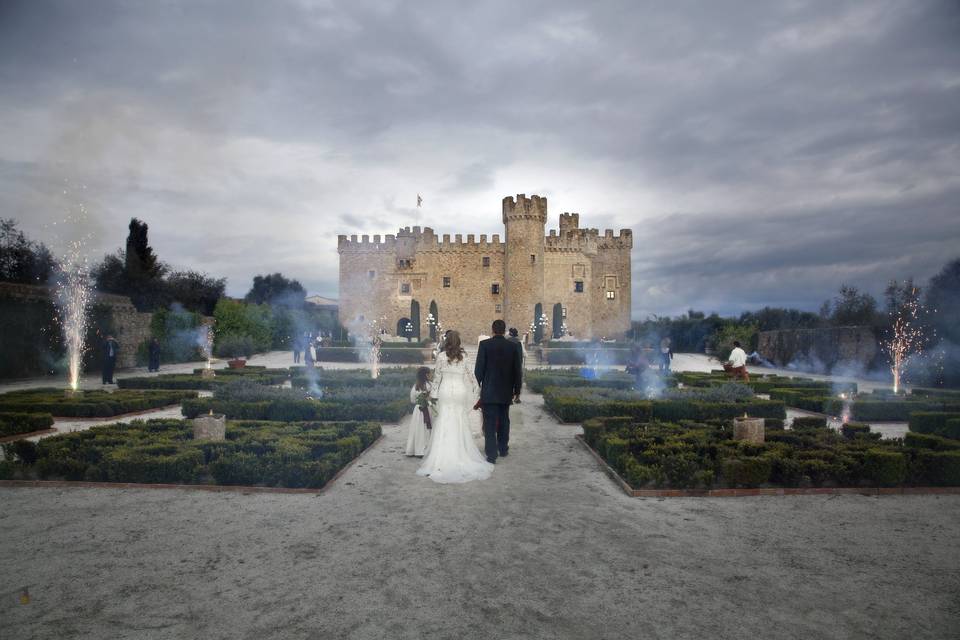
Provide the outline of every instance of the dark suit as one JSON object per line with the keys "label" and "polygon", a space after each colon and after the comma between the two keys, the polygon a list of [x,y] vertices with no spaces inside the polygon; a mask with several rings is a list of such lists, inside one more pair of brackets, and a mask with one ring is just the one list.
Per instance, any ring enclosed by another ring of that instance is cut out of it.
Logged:
{"label": "dark suit", "polygon": [[522,354],[519,345],[509,341],[504,336],[500,335],[480,342],[475,367],[475,375],[481,387],[480,399],[483,413],[483,428],[485,440],[485,454],[489,460],[495,460],[498,455],[504,455],[508,452],[510,424],[509,408],[514,396],[520,395],[522,383]]}

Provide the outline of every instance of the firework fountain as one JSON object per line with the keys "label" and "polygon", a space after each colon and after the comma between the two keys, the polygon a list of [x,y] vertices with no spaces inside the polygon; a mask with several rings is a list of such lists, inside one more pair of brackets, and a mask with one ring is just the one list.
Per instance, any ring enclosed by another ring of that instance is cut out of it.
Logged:
{"label": "firework fountain", "polygon": [[56,303],[58,310],[58,320],[62,329],[67,353],[70,391],[77,393],[79,386],[92,293],[89,264],[85,249],[85,238],[68,243],[65,253],[59,262],[59,272],[56,285]]}
{"label": "firework fountain", "polygon": [[918,298],[917,291],[914,287],[905,301],[895,310],[891,312],[892,318],[892,324],[889,338],[884,343],[884,347],[887,353],[893,378],[893,390],[896,395],[900,390],[904,369],[907,363],[912,356],[921,354],[924,344],[924,337],[920,321],[922,311]]}

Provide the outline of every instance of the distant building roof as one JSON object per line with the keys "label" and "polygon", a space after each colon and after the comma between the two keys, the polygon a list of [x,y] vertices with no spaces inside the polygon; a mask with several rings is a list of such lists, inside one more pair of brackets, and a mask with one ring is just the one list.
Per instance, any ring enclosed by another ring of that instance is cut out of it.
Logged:
{"label": "distant building roof", "polygon": [[338,306],[338,299],[333,299],[318,295],[310,296],[305,298],[305,302],[319,306]]}

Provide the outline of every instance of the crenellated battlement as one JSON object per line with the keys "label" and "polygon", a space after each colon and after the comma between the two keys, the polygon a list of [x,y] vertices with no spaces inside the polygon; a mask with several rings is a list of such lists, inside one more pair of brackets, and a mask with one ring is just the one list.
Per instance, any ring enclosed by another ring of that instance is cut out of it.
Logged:
{"label": "crenellated battlement", "polygon": [[503,223],[506,224],[508,220],[520,220],[525,219],[538,221],[543,224],[546,224],[547,214],[547,198],[533,195],[528,198],[523,194],[518,194],[515,199],[509,196],[504,198],[502,202],[503,210]]}
{"label": "crenellated battlement", "polygon": [[602,250],[615,249],[631,249],[633,245],[631,229],[621,229],[620,234],[615,236],[613,229],[605,229],[602,236],[597,228],[581,229],[568,229],[559,233],[555,230],[550,230],[549,234],[545,239],[545,250],[552,251],[582,251],[590,253]]}
{"label": "crenellated battlement", "polygon": [[431,227],[405,227],[398,230],[397,234],[388,234],[382,238],[379,234],[374,236],[364,235],[338,235],[338,253],[376,253],[380,252],[410,254],[434,251],[476,251],[501,252],[505,249],[500,234],[494,234],[488,238],[487,234],[479,234],[479,240],[476,234],[467,234],[465,241],[463,234],[445,234],[438,236]]}

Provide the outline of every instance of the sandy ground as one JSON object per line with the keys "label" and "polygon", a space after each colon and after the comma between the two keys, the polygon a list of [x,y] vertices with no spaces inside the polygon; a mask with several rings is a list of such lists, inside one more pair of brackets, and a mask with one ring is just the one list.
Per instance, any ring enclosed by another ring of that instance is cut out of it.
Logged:
{"label": "sandy ground", "polygon": [[[0,489],[0,635],[6,640],[26,638],[550,638],[948,638],[960,630],[960,539],[960,496],[865,497],[861,496],[712,499],[629,499],[614,485],[573,438],[578,427],[559,425],[543,411],[539,396],[530,396],[515,409],[511,456],[500,460],[492,479],[458,486],[441,486],[413,474],[419,462],[401,455],[405,432],[396,426],[324,495],[252,495],[136,489]],[[22,588],[29,587],[30,604],[18,604]]]}

